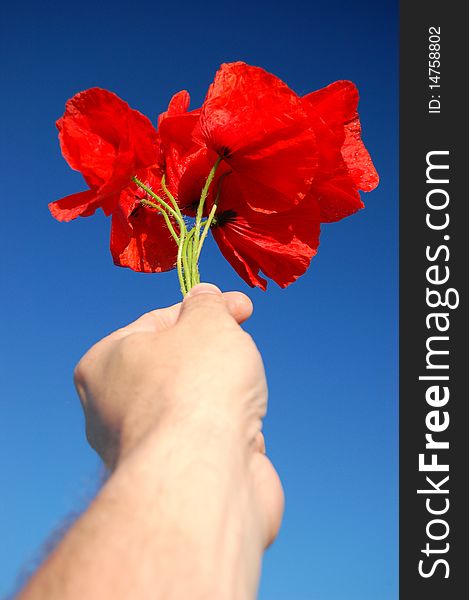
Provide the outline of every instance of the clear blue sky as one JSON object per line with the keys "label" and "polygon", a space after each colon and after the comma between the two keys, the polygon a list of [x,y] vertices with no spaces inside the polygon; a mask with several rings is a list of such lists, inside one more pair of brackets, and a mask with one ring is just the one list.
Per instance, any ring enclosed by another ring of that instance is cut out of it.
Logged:
{"label": "clear blue sky", "polygon": [[146,311],[179,300],[176,274],[144,275],[113,267],[108,248],[110,223],[101,215],[61,225],[49,216],[47,202],[85,188],[80,175],[71,171],[60,155],[54,123],[67,99],[80,90],[97,85],[110,89],[154,120],[174,92],[187,87],[198,106],[220,62],[240,60],[264,67],[286,80],[298,93],[306,93],[338,79],[353,79],[361,93],[360,112],[366,141],[382,179],[376,191],[363,197],[367,208],[343,222],[323,227],[320,250],[307,274],[287,290],[252,291],[237,276],[212,243],[204,250],[202,279],[249,293],[256,310],[247,327],[263,352],[270,388],[270,408],[265,424],[268,450],[286,488],[286,513],[280,537],[266,555],[260,593],[260,600],[396,600],[397,592],[397,3],[336,0],[205,2],[44,1],[3,4],[1,22],[1,184],[2,295],[0,451],[0,597],[13,589],[17,575],[34,565],[44,540],[74,512],[82,510],[98,485],[100,466],[84,439],[82,414],[72,384],[72,369],[83,352],[97,339]]}

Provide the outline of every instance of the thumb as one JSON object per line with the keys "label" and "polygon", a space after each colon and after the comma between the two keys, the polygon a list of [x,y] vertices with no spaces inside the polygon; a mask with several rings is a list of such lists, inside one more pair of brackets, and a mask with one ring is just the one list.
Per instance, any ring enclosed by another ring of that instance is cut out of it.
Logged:
{"label": "thumb", "polygon": [[210,325],[219,326],[221,322],[237,324],[230,311],[221,290],[215,285],[207,283],[202,283],[193,287],[183,300],[178,320],[178,324],[182,325],[186,324],[196,328],[204,328]]}

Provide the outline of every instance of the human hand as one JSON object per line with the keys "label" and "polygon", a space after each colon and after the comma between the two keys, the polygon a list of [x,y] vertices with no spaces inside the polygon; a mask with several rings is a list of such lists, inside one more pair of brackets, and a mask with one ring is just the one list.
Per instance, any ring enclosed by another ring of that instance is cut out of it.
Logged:
{"label": "human hand", "polygon": [[[251,337],[238,326],[252,313],[252,304],[244,294],[233,292],[223,294],[214,286],[203,284],[195,287],[182,303],[147,313],[134,322],[100,341],[87,352],[76,367],[75,382],[85,411],[88,440],[110,468],[114,468],[147,439],[167,435],[185,440],[198,430],[200,437],[193,445],[211,443],[216,454],[218,440],[233,439],[232,446],[245,458],[256,503],[262,516],[266,545],[274,538],[279,528],[283,506],[283,496],[280,483],[273,467],[265,456],[261,426],[267,403],[267,386],[261,357]],[[190,451],[196,453],[198,448],[191,447]]]}
{"label": "human hand", "polygon": [[108,599],[187,598],[252,599],[256,598],[263,550],[278,533],[283,509],[283,493],[277,474],[266,456],[260,426],[266,410],[267,389],[261,357],[252,339],[238,325],[253,312],[249,298],[237,292],[223,294],[216,287],[205,284],[196,286],[181,304],[151,312],[97,343],[81,360],[74,375],[85,413],[88,439],[112,472],[95,499],[75,523],[21,593],[22,600],[91,598]]}

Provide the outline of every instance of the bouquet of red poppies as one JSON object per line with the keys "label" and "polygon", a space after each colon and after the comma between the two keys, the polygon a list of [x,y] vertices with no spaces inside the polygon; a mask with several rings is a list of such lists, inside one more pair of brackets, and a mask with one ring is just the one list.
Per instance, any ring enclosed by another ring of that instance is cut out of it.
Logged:
{"label": "bouquet of red poppies", "polygon": [[142,272],[160,272],[176,268],[183,296],[200,281],[199,260],[206,237],[210,231],[225,258],[249,285],[266,289],[267,283],[261,272],[282,287],[289,285],[305,272],[318,248],[321,223],[337,221],[363,208],[359,191],[371,191],[378,183],[378,175],[361,138],[361,127],[357,111],[358,91],[351,81],[339,81],[301,98],[278,78],[262,69],[239,62],[222,65],[209,88],[203,107],[189,111],[189,92],[182,91],[173,96],[166,112],[160,114],[156,130],[149,119],[108,90],[93,88],[79,93],[67,102],[65,113],[57,122],[62,153],[71,167],[81,172],[90,189],[63,198],[49,205],[52,215],[60,221],[69,221],[79,216],[90,216],[100,207],[111,219],[111,251],[115,264]]}

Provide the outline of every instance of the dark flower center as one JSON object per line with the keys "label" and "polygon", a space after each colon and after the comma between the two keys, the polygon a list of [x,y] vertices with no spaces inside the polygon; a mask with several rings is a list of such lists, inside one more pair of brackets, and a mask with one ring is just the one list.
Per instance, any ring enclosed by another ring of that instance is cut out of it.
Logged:
{"label": "dark flower center", "polygon": [[227,158],[231,155],[231,151],[229,147],[225,146],[221,146],[218,150],[218,154],[223,158]]}
{"label": "dark flower center", "polygon": [[139,215],[143,207],[143,206],[140,202],[141,199],[139,197],[135,196],[135,198],[138,203],[139,204],[136,204],[129,215],[129,218],[137,218]]}
{"label": "dark flower center", "polygon": [[216,215],[216,217],[214,218],[211,226],[214,227],[223,226],[227,224],[235,221],[237,214],[234,210],[228,209]]}

